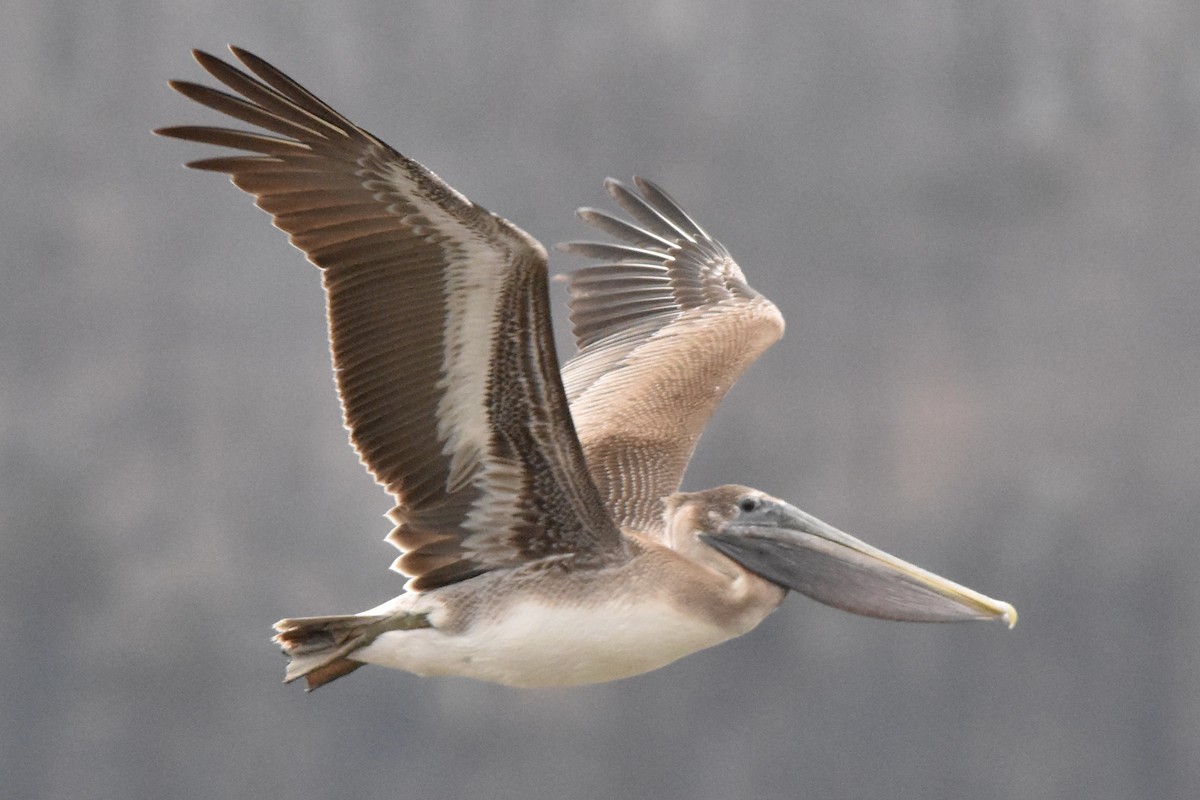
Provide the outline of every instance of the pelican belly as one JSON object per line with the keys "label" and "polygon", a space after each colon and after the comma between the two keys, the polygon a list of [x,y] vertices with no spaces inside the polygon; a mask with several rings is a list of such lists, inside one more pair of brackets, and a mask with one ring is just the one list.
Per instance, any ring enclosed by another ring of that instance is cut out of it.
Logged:
{"label": "pelican belly", "polygon": [[446,633],[434,628],[384,633],[369,645],[355,652],[353,659],[425,675],[455,675],[520,687],[568,686],[614,680],[657,669],[681,657],[719,643],[741,632],[722,627],[712,620],[689,614],[671,603],[635,600],[596,605],[572,606],[527,600],[513,605],[501,614],[476,620],[462,633]]}

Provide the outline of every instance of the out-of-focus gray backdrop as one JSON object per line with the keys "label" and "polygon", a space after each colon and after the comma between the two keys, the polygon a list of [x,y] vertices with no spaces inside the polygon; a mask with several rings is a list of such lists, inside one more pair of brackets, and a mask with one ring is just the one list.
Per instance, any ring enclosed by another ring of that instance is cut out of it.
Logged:
{"label": "out-of-focus gray backdrop", "polygon": [[[81,3],[8,0],[0,41],[0,228],[3,232],[0,380],[0,772],[6,797],[339,798],[1193,798],[1200,778],[1200,6],[1190,0],[970,2],[446,2]],[[280,616],[362,610],[396,593],[382,495],[346,446],[328,367],[319,276],[243,196],[217,175],[186,173],[178,164],[213,152],[149,135],[150,127],[216,119],[166,89],[166,78],[202,79],[187,50],[231,41],[273,60],[355,120],[548,244],[585,233],[572,208],[605,202],[600,179],[642,173],[659,181],[734,252],[755,285],[784,310],[789,333],[735,388],[701,442],[685,487],[738,481],[766,489],[880,546],[1018,606],[1020,625],[921,626],[867,621],[795,597],[751,635],[642,677],[580,690],[524,691],[367,668],[310,696],[280,683],[283,662],[266,640]]]}

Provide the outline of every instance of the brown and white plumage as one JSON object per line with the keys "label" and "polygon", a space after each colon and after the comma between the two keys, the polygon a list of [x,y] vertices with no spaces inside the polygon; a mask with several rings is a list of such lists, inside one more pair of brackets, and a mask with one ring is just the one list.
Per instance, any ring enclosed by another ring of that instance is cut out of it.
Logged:
{"label": "brown and white plumage", "polygon": [[[545,249],[523,231],[466,199],[429,171],[356,126],[273,67],[243,49],[233,52],[260,80],[202,52],[195,57],[214,77],[247,99],[181,80],[170,84],[188,98],[278,135],[193,126],[161,129],[163,135],[259,153],[190,162],[191,167],[228,173],[323,272],[333,359],[347,429],[364,464],[399,502],[391,515],[398,525],[388,539],[405,552],[396,565],[414,590],[431,589],[493,569],[556,555],[601,560],[620,556],[624,544],[587,478],[582,454],[573,434],[550,335]],[[498,319],[508,327],[503,337],[492,333]]]}
{"label": "brown and white plumage", "polygon": [[729,254],[656,185],[637,179],[637,191],[610,180],[606,188],[634,222],[585,208],[581,217],[623,244],[575,243],[565,249],[605,261],[571,276],[571,319],[580,350],[560,374],[552,339],[546,284],[546,250],[528,234],[468,200],[428,170],[358,127],[271,65],[244,50],[230,48],[248,72],[198,51],[196,61],[235,94],[184,81],[170,83],[180,94],[261,131],[195,126],[163,128],[162,135],[245,152],[190,162],[193,168],[228,173],[322,271],[338,390],[352,443],[368,469],[396,500],[390,541],[403,552],[392,566],[409,577],[406,594],[360,615],[281,620],[276,638],[292,658],[288,680],[303,676],[315,688],[369,661],[425,674],[456,674],[518,685],[570,684],[605,680],[645,671],[750,629],[780,602],[789,586],[852,611],[900,619],[1016,618],[1011,608],[881,553],[760,492],[735,485],[688,495],[674,494],[704,423],[732,383],[784,330],[776,307],[752,289]]}

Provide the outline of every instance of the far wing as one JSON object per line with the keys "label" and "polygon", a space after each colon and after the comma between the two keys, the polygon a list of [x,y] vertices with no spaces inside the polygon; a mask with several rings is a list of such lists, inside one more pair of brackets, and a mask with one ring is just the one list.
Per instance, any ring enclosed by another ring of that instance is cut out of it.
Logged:
{"label": "far wing", "polygon": [[240,96],[188,82],[171,82],[174,89],[195,101],[263,130],[254,132],[197,126],[165,128],[159,134],[252,152],[189,163],[191,167],[228,173],[323,272],[336,381],[352,442],[366,467],[399,501],[391,515],[398,525],[388,539],[404,552],[393,567],[410,576],[409,589],[430,589],[496,568],[554,556],[592,564],[623,556],[624,544],[587,473],[581,449],[573,431],[552,342],[547,299],[545,249],[527,234],[468,200],[429,171],[356,126],[271,65],[244,50],[230,48],[253,76],[203,52],[194,53],[201,66]]}
{"label": "far wing", "polygon": [[746,368],[783,334],[784,322],[776,306],[749,286],[725,248],[695,223],[668,195],[648,180],[634,178],[639,193],[610,178],[604,186],[633,222],[587,207],[578,212],[584,221],[619,240],[620,244],[575,242],[559,245],[565,251],[604,261],[600,265],[583,268],[569,275],[570,315],[579,351],[564,367],[563,376],[574,420],[592,476],[618,524],[652,535],[662,535],[663,498],[677,489],[700,434],[721,398]]}

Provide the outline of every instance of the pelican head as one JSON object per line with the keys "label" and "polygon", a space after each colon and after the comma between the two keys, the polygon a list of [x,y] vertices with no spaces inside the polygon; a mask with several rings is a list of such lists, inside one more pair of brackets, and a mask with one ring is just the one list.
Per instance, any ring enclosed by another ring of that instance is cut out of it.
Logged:
{"label": "pelican head", "polygon": [[795,590],[822,603],[858,614],[891,620],[935,622],[999,619],[1012,628],[1018,617],[1012,605],[986,596],[948,580],[869,545],[779,499],[745,486],[725,486],[696,493],[678,493],[667,501],[673,537],[678,540],[686,527],[700,541],[746,570],[782,588]]}

